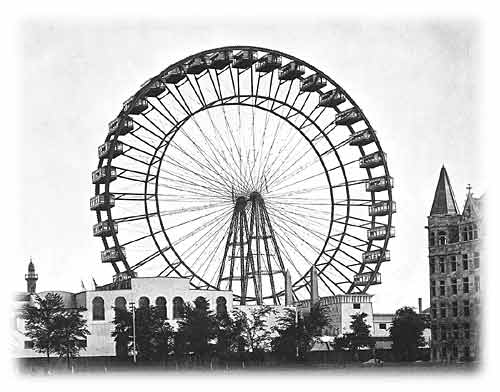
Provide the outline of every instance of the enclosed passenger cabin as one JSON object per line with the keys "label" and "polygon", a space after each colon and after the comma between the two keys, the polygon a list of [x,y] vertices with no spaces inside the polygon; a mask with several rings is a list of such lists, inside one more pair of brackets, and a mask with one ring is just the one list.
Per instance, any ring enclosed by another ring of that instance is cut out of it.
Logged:
{"label": "enclosed passenger cabin", "polygon": [[385,253],[382,249],[378,249],[372,251],[364,252],[362,256],[362,260],[363,264],[368,264],[381,262],[390,261],[390,251],[386,249]]}
{"label": "enclosed passenger cabin", "polygon": [[337,114],[335,119],[335,123],[338,125],[344,125],[348,126],[353,124],[363,119],[363,118],[358,108],[354,107]]}
{"label": "enclosed passenger cabin", "polygon": [[281,80],[292,80],[301,77],[305,72],[304,65],[298,62],[294,61],[292,61],[284,66],[280,69],[278,78]]}
{"label": "enclosed passenger cabin", "polygon": [[396,204],[393,200],[392,202],[388,201],[381,201],[376,203],[375,203],[371,206],[369,206],[369,215],[372,216],[384,216],[389,214],[390,213],[395,213],[396,211]]}
{"label": "enclosed passenger cabin", "polygon": [[131,97],[125,102],[123,107],[123,111],[134,115],[139,114],[148,109],[148,102],[147,100],[143,98],[139,98],[134,101],[135,97]]}
{"label": "enclosed passenger cabin", "polygon": [[92,183],[95,184],[101,184],[114,181],[117,177],[117,173],[116,168],[112,167],[103,166],[92,172]]}
{"label": "enclosed passenger cabin", "polygon": [[102,193],[91,198],[90,201],[90,209],[95,211],[96,210],[106,210],[115,206],[115,197],[113,194],[107,193]]}
{"label": "enclosed passenger cabin", "polygon": [[145,88],[143,93],[145,96],[152,97],[156,97],[158,96],[165,91],[166,87],[164,85],[160,80],[156,80],[152,82],[149,80],[142,84],[140,88]]}
{"label": "enclosed passenger cabin", "polygon": [[381,275],[380,273],[368,272],[363,272],[365,273],[361,273],[354,275],[354,277],[353,282],[355,286],[367,286],[370,282],[370,278],[371,280],[373,275],[373,279],[371,283],[372,284],[380,284],[381,282]]}
{"label": "enclosed passenger cabin", "polygon": [[282,63],[282,59],[279,55],[272,53],[270,53],[265,55],[259,59],[255,68],[256,72],[262,72],[267,73],[275,70],[276,69],[280,68]]}
{"label": "enclosed passenger cabin", "polygon": [[167,72],[162,78],[165,83],[170,84],[176,84],[185,78],[186,78],[186,75],[183,68],[181,66],[177,66]]}
{"label": "enclosed passenger cabin", "polygon": [[369,192],[377,192],[387,190],[393,187],[393,177],[382,176],[381,177],[377,177],[370,180],[366,183],[366,191]]}
{"label": "enclosed passenger cabin", "polygon": [[207,58],[206,62],[207,68],[220,70],[231,64],[233,57],[232,51],[228,50],[227,51],[223,51],[212,54]]}
{"label": "enclosed passenger cabin", "polygon": [[253,50],[243,50],[234,55],[233,60],[233,65],[232,63],[233,68],[244,69],[250,68],[256,61],[257,63],[257,52]]}
{"label": "enclosed passenger cabin", "polygon": [[363,146],[371,143],[375,141],[375,130],[371,129],[366,129],[361,131],[360,131],[353,134],[349,143],[349,145],[354,146]]}
{"label": "enclosed passenger cabin", "polygon": [[367,236],[368,240],[382,240],[386,238],[388,234],[390,239],[395,236],[395,231],[394,227],[391,226],[389,230],[386,225],[382,225],[380,226],[374,227],[367,230]]}
{"label": "enclosed passenger cabin", "polygon": [[120,135],[125,135],[131,131],[133,130],[134,124],[134,123],[131,117],[127,116],[122,116],[124,117],[118,117],[113,120],[108,124],[109,134],[117,133]]}
{"label": "enclosed passenger cabin", "polygon": [[118,234],[118,224],[113,221],[112,220],[110,224],[110,221],[106,220],[107,221],[102,221],[94,225],[93,226],[93,236],[96,237],[107,237],[112,236],[113,231]]}
{"label": "enclosed passenger cabin", "polygon": [[98,155],[99,159],[110,158],[114,158],[122,154],[123,152],[123,143],[118,141],[114,144],[112,142],[108,141],[98,147]]}
{"label": "enclosed passenger cabin", "polygon": [[208,68],[204,57],[197,57],[188,61],[184,66],[186,75],[187,74],[199,74]]}
{"label": "enclosed passenger cabin", "polygon": [[376,151],[376,152],[369,154],[368,154],[364,156],[359,159],[359,164],[360,168],[374,168],[383,165],[386,158],[386,154],[385,153],[380,151]]}
{"label": "enclosed passenger cabin", "polygon": [[124,247],[116,248],[117,247],[113,247],[100,252],[101,253],[101,260],[103,263],[112,262],[122,261],[126,260],[126,252]]}
{"label": "enclosed passenger cabin", "polygon": [[319,102],[318,106],[325,107],[335,107],[341,104],[346,101],[346,97],[342,94],[340,90],[331,90],[329,91],[324,93],[320,95]]}
{"label": "enclosed passenger cabin", "polygon": [[323,87],[325,87],[327,83],[325,78],[322,77],[318,74],[314,74],[309,76],[302,80],[300,90],[306,92],[314,92],[319,90]]}

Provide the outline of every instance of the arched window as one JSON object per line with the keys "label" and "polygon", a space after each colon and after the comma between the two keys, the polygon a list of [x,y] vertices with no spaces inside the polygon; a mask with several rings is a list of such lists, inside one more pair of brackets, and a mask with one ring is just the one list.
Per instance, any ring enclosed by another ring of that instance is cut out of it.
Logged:
{"label": "arched window", "polygon": [[115,309],[126,310],[126,301],[124,297],[117,297],[115,300],[114,305]]}
{"label": "arched window", "polygon": [[184,316],[184,300],[180,297],[175,297],[173,300],[173,318],[176,319],[183,318]]}
{"label": "arched window", "polygon": [[155,304],[159,313],[159,315],[162,319],[166,319],[167,317],[166,299],[163,297],[161,296],[156,298]]}
{"label": "arched window", "polygon": [[144,296],[142,297],[140,297],[138,303],[139,308],[149,308],[150,304],[149,298]]}
{"label": "arched window", "polygon": [[446,232],[442,231],[441,231],[439,232],[438,233],[438,237],[439,245],[446,245],[447,240],[446,237]]}
{"label": "arched window", "polygon": [[92,319],[95,320],[105,320],[104,301],[102,297],[101,297],[95,297],[92,301]]}
{"label": "arched window", "polygon": [[200,296],[196,298],[194,302],[196,308],[201,309],[203,309],[208,303],[206,299],[204,297]]}
{"label": "arched window", "polygon": [[217,316],[224,316],[226,313],[227,315],[227,305],[226,307],[227,302],[225,297],[218,297],[216,300],[216,312]]}

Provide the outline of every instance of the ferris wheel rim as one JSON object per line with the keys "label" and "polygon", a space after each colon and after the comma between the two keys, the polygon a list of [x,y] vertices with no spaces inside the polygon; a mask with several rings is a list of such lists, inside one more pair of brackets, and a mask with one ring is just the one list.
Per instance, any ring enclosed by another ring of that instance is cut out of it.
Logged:
{"label": "ferris wheel rim", "polygon": [[[304,65],[311,70],[316,72],[329,81],[332,85],[341,90],[351,105],[358,110],[363,118],[364,123],[371,128],[369,121],[363,112],[361,108],[349,95],[346,90],[326,74],[315,67],[296,57],[280,51],[253,46],[227,46],[207,50],[194,54],[174,63],[165,69],[156,76],[150,79],[149,82],[156,80],[170,70],[180,65],[193,58],[212,53],[228,50],[253,50],[268,53],[277,54],[293,61],[297,61]],[[101,158],[99,161],[99,167],[103,167],[103,163],[107,160],[106,166],[111,167],[112,158]],[[331,207],[332,221],[335,201],[331,187],[330,185]],[[200,109],[186,116],[186,121],[197,113],[211,108],[207,106]],[[116,143],[118,139],[118,134],[106,136],[106,141],[111,141]],[[121,246],[115,232],[111,238],[116,246]],[[386,176],[391,176],[385,159],[383,165]],[[375,143],[379,151],[383,151],[378,138],[375,134]],[[327,239],[323,248],[314,263],[315,266],[326,248]],[[111,208],[106,211],[107,219],[111,221],[112,217]],[[106,250],[109,246],[106,237],[101,237]],[[134,100],[139,98],[144,89],[140,89],[134,96]],[[383,249],[387,249],[389,238],[388,236],[381,247]],[[101,211],[96,210],[98,222],[102,222]],[[391,227],[392,213],[388,215],[387,227]],[[390,187],[388,190],[388,200],[392,202],[392,191]],[[373,271],[373,276],[377,273],[381,265],[380,261]],[[105,192],[110,192],[109,182],[104,185]],[[314,146],[306,136],[299,130],[304,138],[308,141],[315,150]],[[121,118],[129,113],[123,111],[117,116]],[[366,171],[369,179],[372,178],[371,172],[368,168]],[[96,185],[95,189],[96,195],[99,193],[100,185]],[[114,270],[118,273],[120,269],[112,262]],[[355,288],[353,282],[347,291],[350,292]],[[363,148],[359,146],[361,156],[365,156]],[[360,273],[364,271],[365,266],[360,263]],[[330,222],[328,236],[330,235],[332,228],[332,222]],[[367,248],[368,252],[373,244],[370,240]],[[371,280],[368,285],[361,291],[365,292],[370,286]],[[374,192],[370,192],[372,200],[375,200]],[[306,275],[305,273],[296,283],[304,279]],[[346,191],[349,195],[349,186],[346,184]],[[322,129],[315,124],[316,128],[322,133]],[[348,224],[345,224],[343,232],[345,233]],[[350,126],[347,126],[352,134],[354,132]],[[127,269],[134,270],[134,266],[125,268]],[[315,151],[316,155],[322,160],[318,152]],[[276,113],[269,111],[275,115],[284,119]],[[329,261],[331,262],[335,254],[333,254]],[[342,242],[339,242],[336,253]],[[329,184],[331,184],[329,177],[327,176]],[[372,223],[376,219],[372,216]],[[325,263],[325,268],[329,265]],[[292,123],[291,125],[298,130]],[[260,106],[259,109],[265,109]],[[337,153],[335,148],[333,152]],[[166,235],[166,231],[162,232]],[[266,98],[271,100],[271,97]],[[340,163],[340,158],[337,157]],[[344,177],[347,178],[343,172]],[[350,207],[348,206],[348,213]],[[327,138],[328,142],[331,141]],[[222,101],[228,97],[225,97]]]}

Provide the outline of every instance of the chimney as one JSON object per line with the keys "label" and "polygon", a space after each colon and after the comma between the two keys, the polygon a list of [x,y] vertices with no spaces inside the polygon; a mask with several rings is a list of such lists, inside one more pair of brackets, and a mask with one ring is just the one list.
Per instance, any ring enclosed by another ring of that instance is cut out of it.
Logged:
{"label": "chimney", "polygon": [[311,307],[319,301],[318,282],[317,272],[314,266],[311,269],[310,283],[311,285]]}
{"label": "chimney", "polygon": [[422,298],[419,297],[418,300],[418,313],[421,314],[422,312]]}
{"label": "chimney", "polygon": [[291,276],[289,270],[286,270],[285,277],[285,306],[289,306],[293,305],[292,287]]}

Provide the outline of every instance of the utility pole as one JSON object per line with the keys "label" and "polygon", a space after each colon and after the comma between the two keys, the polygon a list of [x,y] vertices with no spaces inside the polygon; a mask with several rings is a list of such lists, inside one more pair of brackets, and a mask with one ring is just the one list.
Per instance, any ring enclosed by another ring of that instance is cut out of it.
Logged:
{"label": "utility pole", "polygon": [[136,356],[136,336],[135,317],[135,302],[129,302],[129,306],[131,307],[132,313],[132,318],[133,330],[132,328],[133,336],[133,357],[134,365],[137,361]]}

